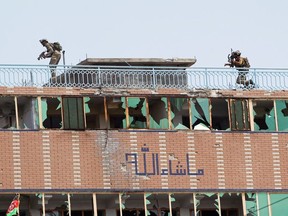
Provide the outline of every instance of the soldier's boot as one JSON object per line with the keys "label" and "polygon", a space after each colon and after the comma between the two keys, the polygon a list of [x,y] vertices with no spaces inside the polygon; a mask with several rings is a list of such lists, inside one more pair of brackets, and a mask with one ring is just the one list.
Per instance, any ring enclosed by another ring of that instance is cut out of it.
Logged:
{"label": "soldier's boot", "polygon": [[56,73],[55,72],[51,72],[51,83],[56,83]]}

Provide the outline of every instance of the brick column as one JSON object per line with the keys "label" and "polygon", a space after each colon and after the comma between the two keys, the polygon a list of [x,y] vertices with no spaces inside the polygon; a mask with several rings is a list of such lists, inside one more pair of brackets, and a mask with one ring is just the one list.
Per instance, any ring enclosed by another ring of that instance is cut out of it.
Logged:
{"label": "brick column", "polygon": [[274,183],[275,189],[282,189],[281,175],[280,164],[280,153],[279,146],[278,135],[277,133],[273,133],[271,134],[272,142],[272,149],[273,165],[273,169]]}
{"label": "brick column", "polygon": [[46,189],[50,189],[52,188],[51,179],[51,159],[50,154],[51,156],[50,147],[50,142],[49,135],[49,131],[43,131],[42,134],[42,152],[43,156],[44,172],[44,188]]}
{"label": "brick column", "polygon": [[75,131],[72,131],[72,144],[73,162],[73,167],[74,185],[77,186],[81,186],[81,170],[80,163],[81,165],[80,156],[80,149],[79,136],[79,132]]}
{"label": "brick column", "polygon": [[20,151],[21,153],[20,144],[20,132],[18,131],[13,131],[13,136],[12,134],[13,140],[13,145],[12,143],[13,151],[13,165],[14,183],[14,189],[21,189],[21,166]]}
{"label": "brick column", "polygon": [[[168,162],[166,146],[166,139],[165,132],[159,132],[159,148],[160,152],[159,156],[160,162],[160,170],[164,169],[168,170]],[[161,188],[164,189],[168,189],[168,175],[161,175]]]}
{"label": "brick column", "polygon": [[253,177],[252,158],[252,147],[250,137],[250,133],[244,133],[244,146],[245,164],[246,182],[246,188],[248,189],[252,189],[254,188]]}
{"label": "brick column", "polygon": [[[195,147],[194,132],[188,132],[187,135],[188,150],[189,168],[189,172],[192,173],[197,173],[196,164],[196,156]],[[190,189],[197,189],[197,184],[198,180],[197,179],[197,175],[191,175],[189,176],[190,180]]]}

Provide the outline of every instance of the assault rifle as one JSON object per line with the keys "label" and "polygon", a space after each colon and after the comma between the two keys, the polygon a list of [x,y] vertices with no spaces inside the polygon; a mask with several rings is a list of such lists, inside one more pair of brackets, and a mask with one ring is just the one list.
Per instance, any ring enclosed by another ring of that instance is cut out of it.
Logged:
{"label": "assault rifle", "polygon": [[39,56],[37,59],[40,60],[41,59],[45,59],[46,58],[45,53],[47,51],[43,51]]}
{"label": "assault rifle", "polygon": [[233,62],[233,58],[234,60],[237,56],[236,51],[235,53],[231,47],[231,52],[232,53],[228,54],[227,59],[228,57],[228,62],[230,63],[230,67],[233,67],[232,62]]}

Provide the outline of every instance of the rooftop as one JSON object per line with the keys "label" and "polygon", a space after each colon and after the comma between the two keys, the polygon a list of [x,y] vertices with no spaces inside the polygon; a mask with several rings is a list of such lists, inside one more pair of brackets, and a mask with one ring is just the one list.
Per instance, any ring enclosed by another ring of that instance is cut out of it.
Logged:
{"label": "rooftop", "polygon": [[192,58],[171,58],[167,59],[159,58],[88,58],[77,64],[80,65],[93,65],[102,66],[106,65],[113,66],[145,66],[156,67],[154,66],[161,67],[189,67],[195,64],[196,63],[196,59]]}

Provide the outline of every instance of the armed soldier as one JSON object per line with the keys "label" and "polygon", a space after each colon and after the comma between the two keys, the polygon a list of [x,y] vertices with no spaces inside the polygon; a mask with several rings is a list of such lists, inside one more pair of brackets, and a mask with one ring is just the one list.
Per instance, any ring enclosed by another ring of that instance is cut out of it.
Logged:
{"label": "armed soldier", "polygon": [[41,39],[40,42],[46,49],[46,51],[43,51],[39,56],[37,59],[39,60],[41,59],[50,58],[50,62],[49,62],[51,74],[51,80],[55,81],[56,79],[56,68],[61,58],[61,52],[62,48],[60,44],[57,42],[53,43],[49,43],[47,39]]}
{"label": "armed soldier", "polygon": [[238,71],[238,76],[235,83],[242,84],[246,87],[254,88],[254,83],[252,79],[248,80],[246,79],[246,75],[248,74],[250,66],[248,59],[249,58],[243,57],[241,57],[241,53],[238,49],[237,51],[232,51],[230,55],[228,55],[228,64],[227,62],[224,66],[236,67],[236,68]]}

